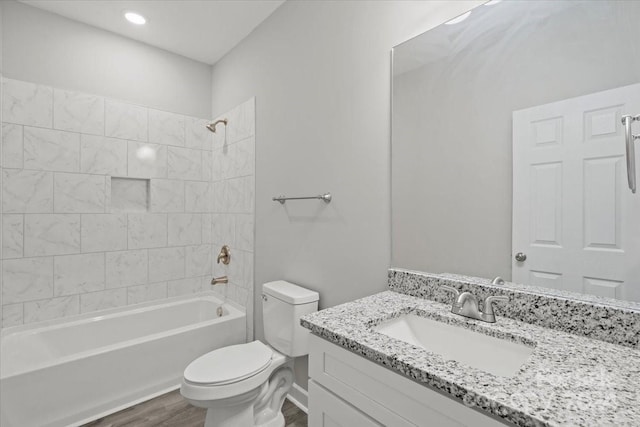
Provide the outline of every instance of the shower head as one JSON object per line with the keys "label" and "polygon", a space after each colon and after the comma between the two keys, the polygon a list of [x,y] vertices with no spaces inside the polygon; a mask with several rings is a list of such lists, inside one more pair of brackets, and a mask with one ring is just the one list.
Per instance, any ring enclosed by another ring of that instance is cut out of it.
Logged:
{"label": "shower head", "polygon": [[206,126],[207,129],[214,133],[216,132],[216,126],[218,123],[222,123],[226,126],[228,122],[228,120],[226,119],[220,119],[216,121],[208,124]]}

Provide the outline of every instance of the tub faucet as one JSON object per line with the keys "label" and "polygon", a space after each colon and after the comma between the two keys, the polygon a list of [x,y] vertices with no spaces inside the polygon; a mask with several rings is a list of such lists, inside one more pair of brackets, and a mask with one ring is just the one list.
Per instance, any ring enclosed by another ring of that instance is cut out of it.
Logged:
{"label": "tub faucet", "polygon": [[222,277],[213,278],[211,282],[211,285],[223,284],[227,284],[228,283],[228,279],[227,276],[220,276]]}
{"label": "tub faucet", "polygon": [[461,293],[456,289],[452,287],[443,285],[441,288],[454,294],[456,298],[452,304],[451,312],[463,316],[491,323],[495,323],[496,321],[495,314],[493,310],[493,303],[499,301],[507,301],[510,299],[506,296],[490,296],[485,299],[484,304],[484,313],[479,310],[477,298],[469,292],[463,292]]}

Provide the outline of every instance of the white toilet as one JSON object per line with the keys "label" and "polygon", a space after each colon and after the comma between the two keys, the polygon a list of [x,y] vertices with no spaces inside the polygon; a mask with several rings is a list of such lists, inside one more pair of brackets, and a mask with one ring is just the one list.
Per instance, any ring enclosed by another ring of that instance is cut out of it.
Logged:
{"label": "white toilet", "polygon": [[248,426],[283,427],[285,423],[281,410],[283,402],[293,382],[292,358],[308,354],[308,331],[299,325],[300,316],[317,311],[319,294],[282,280],[263,284],[262,301],[265,338],[269,346],[259,341],[225,347],[203,355],[188,365],[185,370],[181,388],[181,395],[195,406],[207,408],[205,427],[243,427]]}

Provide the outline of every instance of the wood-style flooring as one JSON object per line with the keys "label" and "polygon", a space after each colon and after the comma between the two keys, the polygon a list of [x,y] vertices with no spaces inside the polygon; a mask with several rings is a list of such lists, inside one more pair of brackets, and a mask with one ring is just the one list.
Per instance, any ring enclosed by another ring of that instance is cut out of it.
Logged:
{"label": "wood-style flooring", "polygon": [[[206,410],[192,406],[180,395],[179,389],[102,418],[84,425],[83,427],[203,427]],[[285,419],[286,427],[307,427],[307,415],[286,399],[282,409]]]}

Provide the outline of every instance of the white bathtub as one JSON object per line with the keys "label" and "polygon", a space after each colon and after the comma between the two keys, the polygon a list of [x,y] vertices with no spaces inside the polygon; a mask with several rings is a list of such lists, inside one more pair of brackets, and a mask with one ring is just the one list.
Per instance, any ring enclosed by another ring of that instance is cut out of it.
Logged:
{"label": "white bathtub", "polygon": [[[185,368],[192,360],[205,353],[223,346],[245,342],[245,312],[222,302],[209,293],[186,298],[177,298],[156,303],[122,308],[60,320],[5,329],[0,338],[0,426],[5,427],[42,427],[77,426],[178,387]],[[224,314],[219,318],[216,312],[221,305]]]}

